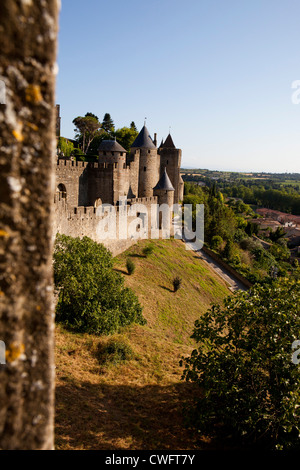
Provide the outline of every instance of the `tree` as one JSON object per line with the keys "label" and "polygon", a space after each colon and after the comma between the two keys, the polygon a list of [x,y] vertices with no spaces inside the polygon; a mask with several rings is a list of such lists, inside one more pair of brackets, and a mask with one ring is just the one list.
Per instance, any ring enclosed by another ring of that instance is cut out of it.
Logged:
{"label": "tree", "polygon": [[[100,133],[101,123],[94,117],[90,115],[83,116],[85,117],[79,116],[72,121],[75,126],[75,132],[77,132],[76,138],[78,141],[82,141],[82,149],[85,154],[88,150],[90,145],[95,136]],[[86,114],[91,114],[90,112]]]}
{"label": "tree", "polygon": [[299,445],[298,438],[300,430],[300,390],[299,386],[300,370],[292,361],[292,343],[298,339],[300,328],[300,298],[299,281],[282,278],[262,285],[257,284],[248,292],[239,292],[226,298],[223,305],[215,304],[196,322],[192,338],[197,342],[197,347],[188,358],[183,359],[180,365],[186,364],[182,378],[198,384],[203,392],[202,398],[196,402],[188,412],[188,423],[204,434],[213,437],[233,435],[234,440],[242,445],[261,445],[266,448],[287,448]]}
{"label": "tree", "polygon": [[102,123],[102,128],[105,132],[110,133],[114,132],[114,123],[109,113],[106,113],[104,116]]}
{"label": "tree", "polygon": [[117,140],[129,153],[132,144],[136,138],[138,134],[138,132],[134,130],[127,127],[125,127],[118,129],[114,134]]}
{"label": "tree", "polygon": [[57,234],[54,253],[54,276],[55,286],[58,296],[58,300],[56,309],[57,321],[62,323],[74,331],[101,334],[108,334],[118,330],[122,326],[135,322],[142,324],[146,322],[142,314],[142,309],[136,296],[130,289],[124,287],[124,278],[113,270],[113,261],[111,253],[101,244],[96,243],[87,237],[75,238]]}
{"label": "tree", "polygon": [[85,117],[92,117],[98,121],[99,121],[99,120],[98,116],[93,113],[89,112],[88,111],[85,115]]}
{"label": "tree", "polygon": [[73,153],[74,149],[74,145],[72,142],[65,138],[59,136],[57,148],[66,156],[68,157]]}
{"label": "tree", "polygon": [[132,121],[130,125],[130,129],[136,132],[137,132],[137,128],[134,121]]}

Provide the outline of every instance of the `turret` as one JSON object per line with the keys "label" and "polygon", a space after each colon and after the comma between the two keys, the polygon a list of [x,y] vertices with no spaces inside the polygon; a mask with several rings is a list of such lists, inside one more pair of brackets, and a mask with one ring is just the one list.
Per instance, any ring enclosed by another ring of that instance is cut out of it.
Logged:
{"label": "turret", "polygon": [[[174,194],[175,190],[172,184],[165,168],[163,174],[160,179],[156,185],[153,189],[153,194],[158,197],[158,203],[159,205],[166,204],[171,208],[173,207],[174,201]],[[160,215],[159,224],[159,228],[161,228],[162,220],[161,213]],[[171,225],[172,217],[172,210],[170,213],[170,217],[169,221]]]}
{"label": "turret", "polygon": [[151,138],[148,130],[145,125],[144,126],[135,140],[132,145],[131,149],[131,153],[133,153],[138,149],[140,152],[139,182],[138,189],[138,197],[149,197],[153,195],[153,188],[159,178],[159,160],[156,146]]}
{"label": "turret", "polygon": [[99,163],[126,163],[126,150],[115,140],[103,140],[100,144],[98,148],[99,159]]}
{"label": "turret", "polygon": [[169,133],[164,143],[163,141],[160,146],[158,151],[160,156],[160,169],[162,174],[163,169],[166,168],[171,182],[175,189],[174,196],[174,203],[178,203],[182,198],[182,180],[180,176],[181,158],[181,150],[176,148],[174,144],[173,139]]}

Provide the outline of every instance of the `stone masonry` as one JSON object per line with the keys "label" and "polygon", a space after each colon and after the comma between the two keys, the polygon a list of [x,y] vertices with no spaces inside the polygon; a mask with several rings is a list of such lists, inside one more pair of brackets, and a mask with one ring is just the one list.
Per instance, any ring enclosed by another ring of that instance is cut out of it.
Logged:
{"label": "stone masonry", "polygon": [[[138,208],[141,204],[147,208],[147,216],[151,214],[151,204],[167,204],[171,206],[180,202],[183,198],[183,181],[180,175],[181,155],[181,149],[176,149],[171,136],[157,148],[155,140],[151,138],[145,125],[137,137],[128,153],[116,140],[103,140],[99,147],[99,162],[92,163],[62,159],[58,159],[56,169],[55,220],[55,233],[61,233],[75,237],[89,236],[93,240],[103,243],[115,255],[125,250],[136,241],[133,237],[127,236],[123,238],[119,236],[120,222],[117,216],[117,237],[103,240],[97,233],[97,227],[99,220],[99,212],[97,208],[105,204],[110,204],[119,215],[119,201],[126,199],[126,209],[129,214],[128,224],[137,217],[141,217],[141,226],[145,222]],[[148,236],[151,224],[149,219],[146,224],[148,227],[146,236]],[[132,212],[133,207],[137,208],[135,217]]]}

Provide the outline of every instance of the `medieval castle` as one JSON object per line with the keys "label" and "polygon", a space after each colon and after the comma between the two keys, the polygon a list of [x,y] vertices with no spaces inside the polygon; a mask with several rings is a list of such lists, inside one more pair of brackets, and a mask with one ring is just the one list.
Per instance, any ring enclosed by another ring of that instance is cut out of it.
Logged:
{"label": "medieval castle", "polygon": [[102,243],[116,255],[126,249],[135,242],[130,237],[126,237],[114,239],[100,240],[97,234],[97,225],[99,221],[99,214],[97,214],[97,207],[108,204],[119,210],[120,201],[125,200],[128,209],[134,204],[140,204],[150,209],[151,204],[166,204],[170,206],[183,200],[183,190],[184,184],[180,174],[181,158],[181,150],[176,148],[170,135],[157,147],[156,133],[152,139],[145,125],[144,125],[128,153],[116,140],[103,140],[98,148],[99,159],[97,163],[85,162],[62,158],[57,158],[56,175],[55,216],[55,233],[61,233],[75,237],[87,236],[98,242]]}

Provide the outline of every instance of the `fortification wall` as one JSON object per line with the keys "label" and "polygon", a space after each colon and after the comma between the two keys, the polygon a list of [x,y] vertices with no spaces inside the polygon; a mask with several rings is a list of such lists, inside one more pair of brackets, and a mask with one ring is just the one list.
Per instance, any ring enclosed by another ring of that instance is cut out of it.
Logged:
{"label": "fortification wall", "polygon": [[[108,212],[101,216],[99,208],[89,206],[89,207],[80,206],[74,207],[70,206],[64,198],[57,194],[54,201],[55,213],[55,221],[54,234],[59,233],[74,237],[82,237],[86,236],[99,243],[101,243],[109,249],[114,256],[124,251],[137,242],[137,236],[141,238],[150,238],[151,234],[151,204],[158,204],[157,197],[141,198],[130,199],[125,209],[127,213],[127,230],[125,234],[122,216],[126,212],[119,212],[123,209],[113,205],[111,211],[115,211],[116,216],[115,221],[115,234],[116,238],[112,237],[103,239],[103,232],[99,228],[99,224],[102,220],[102,228],[109,225],[108,218]],[[137,226],[139,221],[138,217],[141,217],[141,227],[136,232],[140,235],[133,237],[130,233],[130,227],[133,231],[135,226]],[[143,208],[146,208],[146,215],[143,217]],[[142,231],[145,225],[147,226],[147,231]],[[147,221],[143,222],[145,217],[147,217]],[[133,204],[135,209],[133,212]]]}
{"label": "fortification wall", "polygon": [[88,163],[68,160],[59,159],[57,160],[56,173],[56,189],[60,185],[65,186],[68,203],[73,206],[82,205],[86,204],[87,200],[86,171]]}

